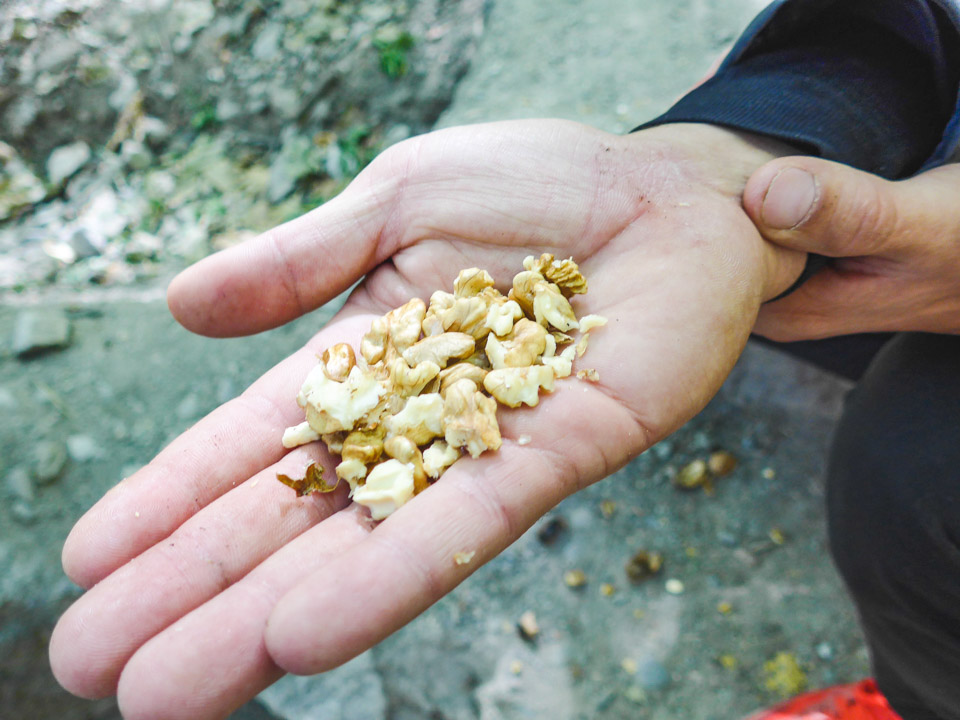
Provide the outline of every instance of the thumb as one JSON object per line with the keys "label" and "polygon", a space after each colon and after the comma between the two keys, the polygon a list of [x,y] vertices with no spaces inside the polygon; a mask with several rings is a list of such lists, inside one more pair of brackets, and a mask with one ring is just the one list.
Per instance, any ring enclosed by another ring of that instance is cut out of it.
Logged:
{"label": "thumb", "polygon": [[845,257],[879,254],[895,242],[905,214],[901,209],[903,202],[900,184],[834,162],[808,157],[788,157],[774,160],[759,168],[747,182],[743,196],[744,208],[764,237],[775,243],[792,249],[836,257]]}

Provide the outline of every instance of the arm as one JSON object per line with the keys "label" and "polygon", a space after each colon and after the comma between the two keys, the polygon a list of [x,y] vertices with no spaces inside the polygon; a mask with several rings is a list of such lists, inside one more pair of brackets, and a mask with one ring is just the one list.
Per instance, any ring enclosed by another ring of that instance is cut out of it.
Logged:
{"label": "arm", "polygon": [[[560,499],[607,475],[694,416],[716,392],[743,348],[761,303],[785,289],[799,273],[803,255],[764,243],[740,205],[740,191],[752,170],[787,149],[713,127],[677,125],[619,137],[567,122],[535,121],[452,129],[413,139],[385,152],[336,200],[249,243],[210,257],[175,279],[168,296],[173,313],[190,329],[217,336],[259,331],[318,306],[366,274],[338,316],[303,349],[171,444],[151,464],[113,490],[79,521],[64,549],[64,568],[88,592],[64,614],[51,640],[51,662],[65,687],[88,698],[118,693],[121,707],[129,718],[223,716],[287,671],[313,674],[344,662],[404,625],[510,543]],[[337,341],[356,341],[373,317],[409,298],[445,286],[464,265],[487,267],[497,277],[509,277],[526,254],[544,251],[577,257],[592,285],[579,311],[604,314],[611,323],[591,341],[591,364],[600,372],[600,383],[564,382],[535,409],[501,412],[504,447],[496,453],[459,461],[439,482],[375,527],[341,492],[298,501],[273,475],[316,459],[332,474],[334,461],[315,445],[285,454],[278,440],[283,427],[297,421],[296,390],[319,350]],[[477,550],[469,566],[450,562],[455,551]],[[523,433],[533,440],[522,446],[512,441]]]}

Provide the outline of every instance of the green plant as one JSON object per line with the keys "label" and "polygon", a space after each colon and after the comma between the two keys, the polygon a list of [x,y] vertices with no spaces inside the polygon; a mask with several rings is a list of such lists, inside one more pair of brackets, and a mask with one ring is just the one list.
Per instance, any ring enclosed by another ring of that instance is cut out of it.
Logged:
{"label": "green plant", "polygon": [[381,70],[389,77],[395,79],[401,77],[406,74],[409,68],[408,54],[415,44],[415,39],[408,31],[402,31],[396,37],[375,39],[373,43],[379,54]]}

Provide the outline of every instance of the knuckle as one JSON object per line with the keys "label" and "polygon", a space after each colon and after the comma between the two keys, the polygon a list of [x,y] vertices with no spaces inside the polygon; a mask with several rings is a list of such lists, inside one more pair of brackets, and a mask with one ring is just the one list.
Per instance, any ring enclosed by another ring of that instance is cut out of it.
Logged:
{"label": "knuckle", "polygon": [[[891,187],[884,181],[871,180],[858,183],[852,189],[840,187],[836,189],[841,198],[836,204],[830,220],[834,249],[839,256],[856,256],[873,254],[884,248],[896,234],[900,223],[898,208],[892,196]],[[846,203],[841,200],[846,192]]]}

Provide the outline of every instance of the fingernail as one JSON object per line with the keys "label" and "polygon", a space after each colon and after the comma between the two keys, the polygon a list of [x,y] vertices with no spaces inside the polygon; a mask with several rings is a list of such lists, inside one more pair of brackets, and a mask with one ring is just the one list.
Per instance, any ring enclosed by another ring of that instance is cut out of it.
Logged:
{"label": "fingernail", "polygon": [[789,167],[780,171],[771,182],[763,201],[761,215],[763,223],[773,229],[791,229],[802,223],[810,213],[816,200],[817,188],[814,176],[806,171],[795,167]]}

